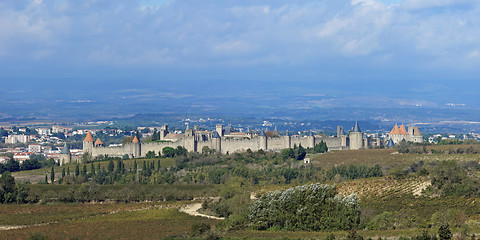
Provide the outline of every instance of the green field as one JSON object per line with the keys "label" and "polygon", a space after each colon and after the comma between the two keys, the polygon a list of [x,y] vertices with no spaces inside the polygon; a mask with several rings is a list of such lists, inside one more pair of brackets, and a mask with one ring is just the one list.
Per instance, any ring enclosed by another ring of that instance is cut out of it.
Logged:
{"label": "green field", "polygon": [[[283,181],[263,181],[252,184],[250,174],[263,167],[273,174],[282,168],[303,167],[290,161],[279,161],[278,155],[268,154],[259,160],[254,155],[241,158],[235,155],[220,157],[193,158],[191,165],[183,162],[185,169],[178,168],[175,159],[161,159],[162,167],[175,168],[178,179],[184,177],[188,171],[193,174],[203,173],[205,178],[210,179],[212,173],[221,180],[221,184],[191,183],[179,180],[171,184],[111,184],[103,185],[90,182],[79,184],[25,184],[29,191],[28,201],[37,204],[0,204],[0,229],[10,227],[18,229],[0,230],[0,239],[27,239],[33,236],[46,236],[50,239],[173,239],[219,237],[227,239],[277,239],[281,238],[304,239],[325,239],[332,234],[338,239],[346,239],[347,231],[333,231],[320,232],[271,229],[264,231],[254,230],[248,227],[248,223],[239,228],[231,228],[232,224],[239,219],[239,213],[246,212],[251,201],[246,196],[252,194],[258,196],[273,191],[314,182],[299,178],[287,184]],[[428,151],[434,149],[446,153],[400,154],[394,149],[379,149],[348,151],[333,151],[323,154],[309,155],[313,160],[312,178],[321,179],[325,171],[335,166],[372,166],[379,164],[384,174],[382,177],[351,179],[341,177],[330,180],[322,178],[321,183],[336,184],[337,192],[345,196],[354,193],[360,197],[361,221],[356,232],[366,238],[394,238],[419,235],[425,230],[432,234],[436,234],[440,225],[447,223],[456,237],[480,235],[480,198],[477,191],[470,196],[456,195],[444,196],[431,187],[432,173],[439,170],[435,167],[443,161],[455,161],[462,166],[479,162],[479,154],[455,154],[457,148],[470,146],[451,145],[447,146],[427,146]],[[224,221],[192,216],[179,212],[179,208],[194,203],[200,203],[211,197],[215,200],[205,212],[212,214],[232,211],[232,218]],[[42,178],[50,173],[48,168],[13,173],[19,180]],[[202,222],[212,227],[207,233],[194,235],[192,229]],[[144,161],[157,164],[158,159],[136,159],[140,169]],[[469,172],[466,176],[476,180],[479,175],[478,169]],[[425,173],[410,171],[421,162]],[[133,160],[124,160],[125,168],[133,168]],[[63,166],[55,168],[57,177],[61,175]],[[107,168],[108,162],[100,162],[101,168]],[[405,170],[404,174],[398,175],[394,170]],[[73,172],[75,165],[71,163],[69,171]],[[304,171],[297,174],[306,174],[310,172]],[[88,172],[91,164],[86,164]],[[278,165],[271,164],[278,161]]]}

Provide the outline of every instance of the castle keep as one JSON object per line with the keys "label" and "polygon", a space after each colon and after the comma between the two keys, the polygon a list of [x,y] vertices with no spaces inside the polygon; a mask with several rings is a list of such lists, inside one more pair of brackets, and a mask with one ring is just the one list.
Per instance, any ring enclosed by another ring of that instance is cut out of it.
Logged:
{"label": "castle keep", "polygon": [[[114,157],[121,157],[127,155],[132,158],[143,157],[149,152],[162,153],[164,147],[170,147],[175,148],[179,146],[186,148],[189,152],[201,152],[204,146],[223,154],[246,151],[248,149],[255,151],[261,150],[268,151],[280,151],[286,148],[292,148],[301,145],[306,148],[313,148],[322,141],[326,143],[329,150],[349,150],[362,149],[382,146],[384,144],[382,140],[378,138],[366,138],[360,129],[358,123],[355,124],[351,131],[346,135],[340,125],[337,129],[337,135],[332,137],[316,136],[311,133],[306,136],[293,136],[287,133],[284,137],[276,134],[261,132],[257,134],[251,133],[243,133],[231,131],[232,129],[225,129],[221,124],[217,125],[215,130],[211,131],[199,131],[197,127],[193,129],[187,129],[184,134],[169,134],[167,125],[162,126],[160,130],[160,142],[140,142],[136,136],[131,143],[124,144],[121,146],[110,147],[104,146],[100,139],[95,140],[89,131],[83,142],[83,153],[90,153],[92,157],[107,155]],[[413,137],[418,132],[418,128],[413,128]],[[414,137],[413,139],[416,141],[420,138]],[[396,135],[389,134],[392,137]]]}

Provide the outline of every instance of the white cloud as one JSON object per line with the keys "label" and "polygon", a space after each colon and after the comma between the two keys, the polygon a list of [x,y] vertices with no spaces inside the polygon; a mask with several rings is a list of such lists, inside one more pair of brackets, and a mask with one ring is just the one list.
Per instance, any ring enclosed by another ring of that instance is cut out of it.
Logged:
{"label": "white cloud", "polygon": [[14,59],[19,60],[38,61],[46,59],[63,64],[100,64],[118,66],[179,66],[183,67],[203,65],[220,66],[251,66],[276,64],[293,66],[320,65],[334,60],[343,63],[336,68],[348,67],[347,63],[353,66],[358,63],[374,68],[381,61],[392,68],[399,65],[417,68],[422,65],[440,69],[474,67],[471,61],[478,58],[478,47],[480,43],[480,14],[478,1],[454,0],[405,0],[400,3],[390,4],[377,0],[349,0],[327,1],[300,0],[294,2],[283,0],[264,1],[260,4],[255,1],[163,1],[148,1],[141,4],[131,1],[30,1],[9,0],[0,3],[0,63]]}

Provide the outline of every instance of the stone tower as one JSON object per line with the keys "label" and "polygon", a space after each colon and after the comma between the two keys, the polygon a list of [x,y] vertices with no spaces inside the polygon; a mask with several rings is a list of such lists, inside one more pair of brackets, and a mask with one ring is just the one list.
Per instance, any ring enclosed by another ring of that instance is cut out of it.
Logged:
{"label": "stone tower", "polygon": [[305,146],[309,148],[314,148],[315,146],[315,137],[313,133],[313,132],[310,131],[307,137],[309,141],[307,142],[309,142],[309,146]]}
{"label": "stone tower", "polygon": [[362,149],[364,145],[363,140],[363,134],[360,129],[358,125],[358,122],[356,122],[354,128],[350,134],[349,133],[350,145],[350,150],[353,150]]}
{"label": "stone tower", "polygon": [[59,164],[61,167],[62,165],[71,163],[71,154],[68,146],[66,142],[63,148],[60,153],[60,157]]}
{"label": "stone tower", "polygon": [[217,124],[216,127],[216,131],[220,137],[223,137],[224,136],[224,132],[223,125],[221,124]]}
{"label": "stone tower", "polygon": [[337,126],[337,137],[339,137],[343,135],[342,132],[343,134],[343,128],[341,126]]}
{"label": "stone tower", "polygon": [[133,150],[132,148],[133,157],[136,158],[140,157],[141,153],[141,145],[139,140],[136,135],[132,141],[132,146]]}
{"label": "stone tower", "polygon": [[183,139],[184,141],[184,147],[190,152],[197,152],[197,140],[194,129],[190,129],[186,131]]}
{"label": "stone tower", "polygon": [[284,135],[284,139],[285,143],[284,144],[285,148],[289,148],[293,147],[291,145],[291,136],[290,132],[287,131],[285,137]]}
{"label": "stone tower", "polygon": [[91,133],[89,132],[87,132],[87,135],[83,141],[83,154],[90,153],[93,157],[94,140]]}
{"label": "stone tower", "polygon": [[259,149],[265,150],[269,149],[267,147],[267,137],[264,131],[262,129],[262,131],[259,135]]}
{"label": "stone tower", "polygon": [[162,125],[160,129],[160,139],[163,140],[164,140],[165,136],[168,134],[168,125]]}
{"label": "stone tower", "polygon": [[[214,146],[212,146],[216,153],[221,153],[221,138],[218,132],[217,131],[213,131],[212,134],[212,145]],[[218,128],[218,125],[217,126]]]}

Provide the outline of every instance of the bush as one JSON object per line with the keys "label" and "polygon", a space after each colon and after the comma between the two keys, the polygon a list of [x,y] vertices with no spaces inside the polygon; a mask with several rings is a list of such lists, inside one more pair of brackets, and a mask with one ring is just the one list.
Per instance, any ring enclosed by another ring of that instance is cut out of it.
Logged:
{"label": "bush", "polygon": [[284,191],[278,191],[264,195],[251,206],[249,217],[251,223],[254,228],[262,230],[273,228],[278,228],[292,230],[323,231],[324,230],[349,230],[357,227],[360,221],[360,216],[359,201],[357,196],[353,194],[345,198],[337,194],[337,190],[335,186],[324,185],[320,184],[313,184],[288,189]]}
{"label": "bush", "polygon": [[202,222],[195,222],[191,227],[190,231],[192,236],[200,236],[210,231],[211,227],[209,224]]}

